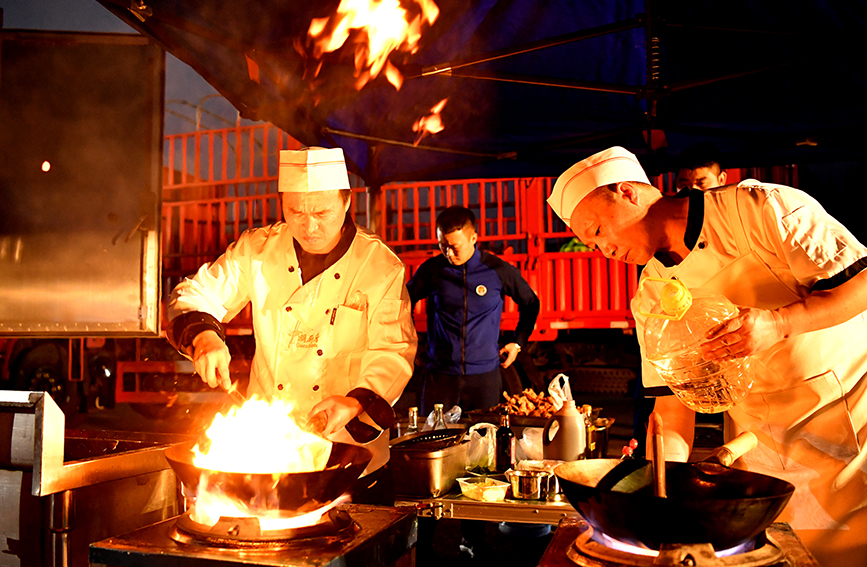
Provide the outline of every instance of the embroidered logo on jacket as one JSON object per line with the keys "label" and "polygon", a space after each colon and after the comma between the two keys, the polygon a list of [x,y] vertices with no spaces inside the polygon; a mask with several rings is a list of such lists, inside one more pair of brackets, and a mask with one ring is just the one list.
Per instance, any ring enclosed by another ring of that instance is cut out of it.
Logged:
{"label": "embroidered logo on jacket", "polygon": [[487,291],[488,291],[486,286],[482,285],[478,285],[475,290],[478,296],[482,296],[486,295]]}

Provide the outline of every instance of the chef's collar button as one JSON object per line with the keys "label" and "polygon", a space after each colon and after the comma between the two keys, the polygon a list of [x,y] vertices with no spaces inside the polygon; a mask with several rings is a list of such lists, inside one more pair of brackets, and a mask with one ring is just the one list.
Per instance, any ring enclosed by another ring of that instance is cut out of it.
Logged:
{"label": "chef's collar button", "polygon": [[339,273],[335,273],[334,277],[336,278],[334,279],[340,279],[340,275]]}
{"label": "chef's collar button", "polygon": [[698,243],[698,247],[699,249],[703,249],[705,248],[707,244],[705,241],[702,241]]}
{"label": "chef's collar button", "polygon": [[322,356],[323,354],[323,350],[319,349],[317,351],[317,355]]}
{"label": "chef's collar button", "polygon": [[319,385],[315,385],[312,387],[313,391],[318,391],[319,387]]}
{"label": "chef's collar button", "polygon": [[283,384],[278,384],[277,387],[277,389],[282,391],[284,388]]}
{"label": "chef's collar button", "polygon": [[286,306],[285,309],[288,313],[289,312],[292,310],[292,307],[290,306]]}
{"label": "chef's collar button", "polygon": [[294,272],[295,268],[294,266],[289,266],[288,269],[289,272]]}

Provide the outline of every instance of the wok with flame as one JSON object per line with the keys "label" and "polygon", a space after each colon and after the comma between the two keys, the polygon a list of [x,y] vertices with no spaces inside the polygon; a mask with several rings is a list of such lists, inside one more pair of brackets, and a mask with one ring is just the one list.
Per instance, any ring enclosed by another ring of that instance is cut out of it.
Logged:
{"label": "wok with flame", "polygon": [[[226,415],[218,414],[206,433],[208,440],[197,444],[192,442],[167,448],[165,455],[173,470],[184,485],[197,496],[194,508],[210,505],[213,509],[217,500],[222,507],[219,512],[202,512],[205,516],[217,519],[222,515],[243,516],[277,515],[282,518],[298,517],[326,507],[345,493],[362,474],[371,458],[370,450],[356,445],[329,441],[301,429],[292,418],[291,407],[279,402],[268,402],[252,399],[239,408],[232,408]],[[228,506],[233,511],[230,515],[223,512]]]}

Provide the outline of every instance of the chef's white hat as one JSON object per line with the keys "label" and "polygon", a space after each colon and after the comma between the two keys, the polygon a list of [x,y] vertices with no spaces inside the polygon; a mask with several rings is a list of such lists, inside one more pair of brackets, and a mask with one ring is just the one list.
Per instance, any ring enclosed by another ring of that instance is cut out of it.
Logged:
{"label": "chef's white hat", "polygon": [[300,150],[280,150],[278,176],[278,192],[311,192],[350,189],[347,171],[342,148],[330,148],[311,147]]}
{"label": "chef's white hat", "polygon": [[572,213],[581,200],[597,188],[608,184],[628,181],[649,183],[649,179],[635,156],[624,148],[615,146],[591,156],[577,163],[560,175],[556,182],[551,195],[547,201],[557,215],[569,226]]}

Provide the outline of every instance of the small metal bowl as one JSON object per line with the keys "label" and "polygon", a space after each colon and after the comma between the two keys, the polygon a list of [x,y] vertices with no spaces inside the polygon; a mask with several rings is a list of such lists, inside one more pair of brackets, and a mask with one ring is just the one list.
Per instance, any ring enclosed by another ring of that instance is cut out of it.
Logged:
{"label": "small metal bowl", "polygon": [[546,498],[548,493],[550,480],[553,476],[551,472],[547,471],[527,470],[508,470],[505,474],[507,479],[511,485],[512,497],[521,500],[542,500]]}

